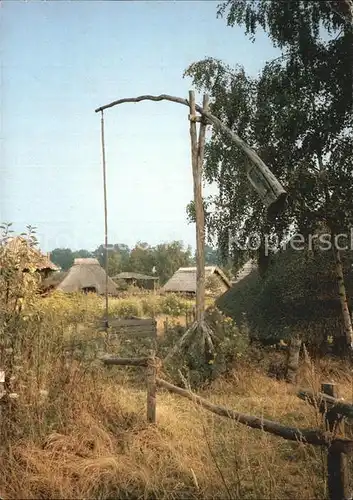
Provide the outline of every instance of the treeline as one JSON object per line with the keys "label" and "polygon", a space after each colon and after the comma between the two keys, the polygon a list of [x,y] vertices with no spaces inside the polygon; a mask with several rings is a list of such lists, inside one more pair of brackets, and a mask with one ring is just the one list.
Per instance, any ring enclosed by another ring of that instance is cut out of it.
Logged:
{"label": "treeline", "polygon": [[[174,273],[180,267],[195,266],[195,257],[190,246],[186,246],[180,241],[173,241],[169,243],[162,243],[155,246],[152,246],[145,242],[139,242],[132,248],[125,244],[113,244],[108,251],[108,274],[112,277],[124,271],[136,272],[148,275],[154,275],[159,277],[162,284],[166,282]],[[51,260],[64,271],[68,270],[73,264],[75,258],[97,258],[101,265],[105,267],[105,261],[106,251],[103,244],[91,252],[85,249],[74,251],[69,248],[56,248],[51,253]],[[205,252],[206,265],[221,265],[220,255],[218,250],[206,245]],[[222,270],[227,271],[222,265]]]}

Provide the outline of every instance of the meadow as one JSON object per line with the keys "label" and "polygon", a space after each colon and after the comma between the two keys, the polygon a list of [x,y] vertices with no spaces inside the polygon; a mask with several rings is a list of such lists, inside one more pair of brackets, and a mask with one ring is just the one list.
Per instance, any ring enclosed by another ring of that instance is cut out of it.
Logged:
{"label": "meadow", "polygon": [[[22,332],[18,349],[14,355],[12,389],[16,395],[11,401],[11,409],[1,407],[1,425],[2,439],[1,456],[0,497],[4,499],[56,499],[75,498],[96,499],[277,499],[323,499],[326,494],[326,459],[324,450],[274,437],[259,430],[249,429],[234,421],[217,416],[176,395],[159,389],[157,396],[157,426],[146,424],[146,392],[143,379],[134,368],[104,367],[95,354],[89,351],[80,358],[67,348],[73,342],[89,345],[90,339],[97,338],[96,319],[102,316],[104,301],[93,295],[65,295],[56,292],[44,298],[38,298],[18,317],[17,330]],[[296,388],[269,376],[270,364],[283,362],[282,354],[252,346],[240,357],[236,357],[225,374],[205,386],[200,386],[197,392],[211,401],[245,413],[261,416],[292,426],[313,428],[322,427],[321,418],[315,409],[297,398]],[[110,313],[119,316],[133,315],[142,317],[155,316],[161,325],[167,319],[172,324],[182,323],[185,312],[193,307],[193,301],[171,296],[127,294],[122,298],[109,300]],[[352,374],[341,364],[323,360],[302,365],[298,383],[302,387],[317,388],[321,381],[332,379],[338,383],[343,396],[352,399]]]}

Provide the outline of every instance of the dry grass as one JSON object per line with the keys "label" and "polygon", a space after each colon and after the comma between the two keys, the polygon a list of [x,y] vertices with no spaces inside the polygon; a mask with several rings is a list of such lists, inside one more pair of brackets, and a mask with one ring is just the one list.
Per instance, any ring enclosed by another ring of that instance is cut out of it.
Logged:
{"label": "dry grass", "polygon": [[[80,361],[61,356],[68,328],[75,335],[69,324],[76,310],[79,322],[96,314],[92,309],[96,302],[91,298],[84,298],[84,308],[76,296],[67,313],[63,314],[65,299],[59,302],[54,297],[39,306],[44,315],[40,323],[34,318],[23,323],[33,322],[24,335],[34,340],[25,343],[14,389],[19,394],[8,420],[2,412],[0,428],[3,437],[0,448],[0,498],[5,499],[65,499],[69,498],[102,499],[275,499],[321,499],[325,497],[325,456],[321,449],[289,442],[256,430],[249,429],[234,421],[211,414],[179,396],[160,391],[157,397],[157,427],[146,425],[146,392],[140,377],[132,378],[129,369],[102,367],[98,361]],[[201,394],[212,401],[242,412],[253,414],[294,426],[314,428],[322,424],[315,410],[296,397],[296,388],[268,377],[264,366],[250,360],[244,361],[225,379],[219,379]],[[352,374],[346,368],[328,361],[323,361],[314,369],[312,365],[303,366],[299,386],[317,388],[320,381],[332,379],[339,383],[342,395],[352,400]]]}
{"label": "dry grass", "polygon": [[[148,426],[145,422],[145,392],[143,388],[129,386],[123,370],[118,368],[106,369],[92,365],[89,371],[75,361],[65,365],[59,362],[52,369],[47,381],[48,397],[43,402],[33,386],[27,385],[15,411],[16,422],[11,447],[2,456],[2,472],[0,480],[0,494],[3,499],[76,498],[96,499],[119,498],[197,498],[267,499],[290,498],[303,499],[324,497],[324,458],[320,449],[288,442],[261,432],[250,429],[196,407],[189,401],[165,392],[158,394],[158,427]],[[219,380],[203,394],[211,400],[235,409],[303,427],[316,427],[318,423],[316,412],[295,396],[294,389],[282,382],[270,379],[260,372],[244,366],[226,380]],[[342,379],[342,387],[349,393],[350,385]]]}

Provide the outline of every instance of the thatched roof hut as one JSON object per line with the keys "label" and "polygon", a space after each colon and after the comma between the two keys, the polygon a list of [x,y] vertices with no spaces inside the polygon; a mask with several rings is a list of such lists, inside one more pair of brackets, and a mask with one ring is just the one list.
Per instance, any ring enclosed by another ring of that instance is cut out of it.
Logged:
{"label": "thatched roof hut", "polygon": [[[104,269],[100,265],[97,259],[91,258],[78,258],[74,260],[74,264],[67,273],[62,281],[58,285],[56,289],[67,293],[80,291],[89,292],[94,292],[101,295],[106,294],[106,274]],[[117,288],[113,280],[108,276],[108,293],[115,296],[117,293]]]}
{"label": "thatched roof hut", "polygon": [[[196,267],[183,267],[178,269],[162,289],[163,292],[170,292],[186,294],[196,294]],[[229,280],[220,268],[216,266],[205,266],[206,289],[206,293],[210,295],[220,295],[230,289],[231,285]]]}
{"label": "thatched roof hut", "polygon": [[117,283],[124,283],[127,285],[132,285],[147,289],[154,289],[157,287],[159,279],[158,277],[146,275],[140,273],[132,272],[122,272],[117,275],[111,278]]}
{"label": "thatched roof hut", "polygon": [[241,281],[251,274],[253,271],[257,270],[258,266],[256,261],[251,259],[246,262],[238,271],[235,276],[234,279],[231,280],[231,284],[232,286]]}
{"label": "thatched roof hut", "polygon": [[[237,323],[241,324],[245,318],[252,338],[259,339],[264,342],[274,343],[282,339],[287,340],[293,332],[300,332],[307,343],[307,347],[325,346],[327,338],[331,336],[344,339],[344,330],[332,252],[316,250],[312,251],[305,250],[299,251],[288,248],[272,255],[267,273],[262,276],[255,265],[243,278],[235,282],[231,289],[217,299],[216,305],[223,313],[233,318]],[[353,283],[352,252],[340,252],[344,267],[344,275],[349,307],[352,311]]]}
{"label": "thatched roof hut", "polygon": [[42,290],[45,292],[56,289],[57,287],[64,279],[68,274],[68,271],[59,271],[49,275],[49,276],[42,281]]}
{"label": "thatched roof hut", "polygon": [[60,270],[50,259],[50,254],[44,255],[39,249],[34,246],[30,245],[27,239],[21,236],[15,236],[7,239],[4,245],[5,250],[11,253],[15,258],[18,263],[18,268],[25,272],[32,268],[34,268],[43,275],[46,276],[53,272]]}

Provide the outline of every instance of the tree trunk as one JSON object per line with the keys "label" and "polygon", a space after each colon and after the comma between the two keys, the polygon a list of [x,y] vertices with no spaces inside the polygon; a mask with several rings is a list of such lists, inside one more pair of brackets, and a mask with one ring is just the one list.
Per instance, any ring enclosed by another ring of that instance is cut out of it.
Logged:
{"label": "tree trunk", "polygon": [[335,262],[335,269],[339,295],[342,313],[343,322],[344,326],[345,340],[348,352],[351,352],[353,348],[353,332],[352,323],[349,310],[347,297],[343,273],[343,269],[340,252],[333,243],[333,251]]}
{"label": "tree trunk", "polygon": [[[202,138],[200,130],[200,140],[197,139],[197,133],[195,101],[195,96],[193,91],[189,91],[190,111],[190,126],[191,148],[194,198],[196,217],[196,265],[197,269],[196,276],[196,320],[200,326],[204,323],[205,300],[205,262],[204,249],[205,233],[204,229],[205,225],[205,220],[202,193],[202,172],[203,164],[204,134],[204,129],[202,132]],[[205,124],[202,128],[205,129]],[[201,151],[198,150],[201,146]],[[206,106],[207,109],[207,101]]]}

